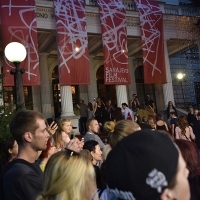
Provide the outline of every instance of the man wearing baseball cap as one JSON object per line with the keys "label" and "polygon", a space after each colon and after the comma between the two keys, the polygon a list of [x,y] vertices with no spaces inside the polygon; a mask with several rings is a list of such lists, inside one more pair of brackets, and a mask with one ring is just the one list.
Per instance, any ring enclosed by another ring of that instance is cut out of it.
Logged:
{"label": "man wearing baseball cap", "polygon": [[178,148],[172,141],[168,135],[157,131],[146,130],[142,130],[133,133],[119,142],[108,155],[106,163],[106,180],[108,185],[107,192],[108,200],[118,200],[116,199],[125,200],[190,200],[190,195],[189,185],[187,180],[188,172],[186,165]]}

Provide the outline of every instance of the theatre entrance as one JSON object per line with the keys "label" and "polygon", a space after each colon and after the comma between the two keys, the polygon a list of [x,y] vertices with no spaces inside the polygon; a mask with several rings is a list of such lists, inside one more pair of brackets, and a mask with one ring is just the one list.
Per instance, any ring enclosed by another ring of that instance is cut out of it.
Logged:
{"label": "theatre entrance", "polygon": [[[56,66],[53,71],[52,74],[52,86],[53,96],[54,108],[55,118],[56,118],[60,117],[61,113],[61,101],[60,86],[59,81],[58,66]],[[73,105],[73,107],[75,103],[79,101],[79,86],[77,85],[72,85],[71,88],[72,93]]]}
{"label": "theatre entrance", "polygon": [[109,100],[109,99],[111,100],[113,104],[114,104],[118,103],[116,101],[116,90],[115,85],[105,85],[104,82],[104,67],[103,65],[99,67],[96,73],[96,79],[98,95],[102,100]]}

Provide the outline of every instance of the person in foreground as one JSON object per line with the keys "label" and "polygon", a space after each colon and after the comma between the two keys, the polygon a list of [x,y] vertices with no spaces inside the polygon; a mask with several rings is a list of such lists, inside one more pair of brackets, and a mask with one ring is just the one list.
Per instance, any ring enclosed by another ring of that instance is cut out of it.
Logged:
{"label": "person in foreground", "polygon": [[195,143],[186,140],[180,139],[175,140],[175,142],[178,146],[186,163],[187,167],[189,171],[188,181],[189,181],[191,197],[190,200],[199,200],[200,198],[200,159],[197,147]]}
{"label": "person in foreground", "polygon": [[14,116],[10,124],[10,131],[13,137],[17,141],[18,147],[18,153],[17,157],[6,166],[1,176],[1,186],[0,190],[3,196],[4,197],[0,196],[0,199],[11,200],[35,200],[38,194],[42,191],[43,185],[43,174],[37,163],[35,162],[38,157],[38,152],[46,149],[48,139],[49,135],[46,129],[45,118],[42,114],[36,111],[30,110],[21,110]]}
{"label": "person in foreground", "polygon": [[96,192],[97,190],[95,180],[95,174],[94,169],[92,165],[90,157],[87,150],[83,150],[79,153],[69,150],[61,151],[56,153],[50,157],[46,166],[44,173],[44,188],[42,194],[36,199],[39,200],[80,200],[98,200],[98,196]]}
{"label": "person in foreground", "polygon": [[106,163],[106,178],[108,187],[102,196],[106,194],[109,200],[123,199],[134,200],[175,200],[190,200],[190,194],[189,185],[187,180],[188,174],[188,170],[181,154],[178,148],[166,134],[157,131],[141,130],[142,131],[137,131],[121,140],[111,151],[108,155]]}

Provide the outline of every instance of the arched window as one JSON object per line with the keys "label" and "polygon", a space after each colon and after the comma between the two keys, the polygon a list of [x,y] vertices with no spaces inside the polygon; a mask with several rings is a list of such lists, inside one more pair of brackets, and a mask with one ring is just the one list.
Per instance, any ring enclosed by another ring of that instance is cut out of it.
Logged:
{"label": "arched window", "polygon": [[111,103],[116,103],[116,92],[115,85],[105,85],[104,82],[104,67],[102,64],[98,69],[96,73],[97,86],[98,96],[101,98],[106,98],[104,99],[109,100],[109,99],[113,102]]}

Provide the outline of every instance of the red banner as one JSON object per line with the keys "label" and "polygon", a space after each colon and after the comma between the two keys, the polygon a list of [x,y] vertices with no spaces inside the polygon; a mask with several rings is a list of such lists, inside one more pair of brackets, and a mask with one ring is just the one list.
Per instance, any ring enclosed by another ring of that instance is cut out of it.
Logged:
{"label": "red banner", "polygon": [[[35,0],[14,0],[10,1],[6,0],[1,0],[1,22],[2,38],[3,48],[5,49],[6,45],[12,42],[18,42],[24,45],[27,51],[27,56],[25,60],[20,64],[20,68],[24,68],[25,72],[23,75],[23,85],[40,85],[40,80],[39,65],[37,33],[36,15],[36,11]],[[5,58],[3,66],[3,72],[5,73],[4,86],[14,86],[14,76],[10,74],[10,70],[16,67]]]}
{"label": "red banner", "polygon": [[68,0],[62,1],[58,0],[54,0],[54,5],[56,18],[57,34],[58,49],[59,63],[59,77],[60,85],[90,84],[90,72],[89,61],[88,46],[88,42],[86,24],[85,8],[84,4],[84,0]]}
{"label": "red banner", "polygon": [[131,83],[130,79],[128,63],[127,37],[126,18],[126,14],[124,6],[121,0],[97,0],[99,7],[101,23],[102,35],[103,44],[104,64],[104,80],[105,84],[114,84],[125,85]]}
{"label": "red banner", "polygon": [[134,0],[139,11],[142,42],[143,59],[144,73],[144,83],[148,84],[161,83],[166,83],[166,76],[165,59],[163,33],[163,15],[157,1],[151,0]]}

